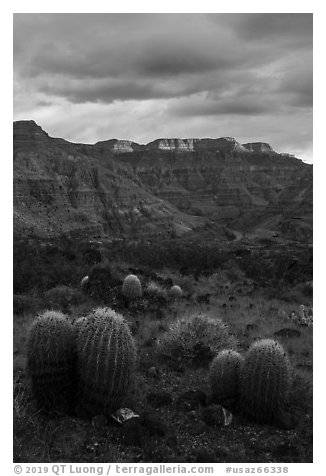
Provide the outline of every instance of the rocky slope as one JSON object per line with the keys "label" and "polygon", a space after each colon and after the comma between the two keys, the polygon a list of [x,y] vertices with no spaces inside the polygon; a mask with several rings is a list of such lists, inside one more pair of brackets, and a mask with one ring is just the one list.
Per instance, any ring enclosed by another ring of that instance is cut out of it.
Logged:
{"label": "rocky slope", "polygon": [[241,144],[232,138],[206,139],[158,139],[145,145],[115,139],[99,142],[94,145],[74,144],[64,140],[52,138],[33,121],[14,122],[14,231],[20,234],[29,233],[46,236],[65,233],[87,236],[125,236],[133,238],[145,235],[168,234],[181,234],[213,225],[218,239],[225,239],[230,229],[253,236],[279,236],[291,239],[309,241],[312,235],[312,167],[291,156],[276,153],[268,143]]}
{"label": "rocky slope", "polygon": [[[59,235],[63,233],[78,236],[127,236],[134,239],[140,234],[169,234],[177,227],[188,229],[189,220],[193,225],[202,224],[202,218],[186,216],[170,204],[153,195],[145,189],[130,169],[106,154],[104,158],[94,147],[81,144],[73,144],[63,140],[52,138],[32,121],[21,121],[14,123],[14,232],[20,234],[33,234],[39,236]],[[119,153],[118,147],[115,152]]]}

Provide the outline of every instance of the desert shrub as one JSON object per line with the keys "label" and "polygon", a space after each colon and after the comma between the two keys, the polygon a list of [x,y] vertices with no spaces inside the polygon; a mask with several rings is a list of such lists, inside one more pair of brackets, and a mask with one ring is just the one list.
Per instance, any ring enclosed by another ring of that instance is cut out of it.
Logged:
{"label": "desert shrub", "polygon": [[237,352],[233,350],[227,349],[219,352],[212,362],[210,367],[209,376],[209,380],[211,395],[214,401],[221,402],[226,399],[237,397],[239,393],[239,389],[240,367],[243,361],[243,357]]}
{"label": "desert shrub", "polygon": [[150,281],[147,285],[145,289],[146,294],[154,298],[161,299],[166,299],[167,295],[166,290],[161,286],[153,281]]}
{"label": "desert shrub", "polygon": [[291,385],[291,374],[292,372],[289,359],[283,347],[277,342],[271,339],[264,339],[255,342],[251,345],[246,355],[240,371],[240,386],[241,402],[245,411],[249,416],[258,421],[265,422],[271,421],[276,419],[279,413],[283,411],[287,400]]}
{"label": "desert shrub", "polygon": [[236,345],[235,337],[231,336],[225,323],[220,319],[214,319],[203,314],[196,314],[189,317],[180,318],[171,324],[167,332],[158,340],[158,353],[162,356],[174,366],[182,368],[186,365],[205,366],[209,363],[217,352],[226,348],[234,348]]}
{"label": "desert shrub", "polygon": [[27,344],[27,369],[32,381],[32,387],[33,393],[40,407],[52,412],[56,410],[63,411],[68,411],[72,404],[74,391],[74,377],[75,373],[74,362],[74,337],[72,325],[65,316],[61,312],[51,311],[45,311],[43,314],[38,316],[33,322],[29,332]]}
{"label": "desert shrub", "polygon": [[23,294],[35,290],[45,291],[54,287],[59,283],[66,285],[77,284],[80,279],[79,277],[88,273],[88,266],[76,257],[73,250],[76,244],[64,241],[55,244],[45,242],[39,239],[27,240],[19,239],[15,237],[13,251],[13,282],[15,294]]}
{"label": "desert shrub", "polygon": [[136,354],[134,342],[127,324],[121,315],[108,308],[99,308],[88,315],[77,320],[75,324],[76,333],[77,363],[79,382],[79,404],[86,413],[90,415],[104,414],[109,415],[120,406],[132,384]]}
{"label": "desert shrub", "polygon": [[301,285],[301,290],[302,294],[306,297],[313,297],[313,282],[311,281],[309,281]]}
{"label": "desert shrub", "polygon": [[233,262],[228,269],[226,271],[226,275],[229,281],[230,280],[232,282],[237,282],[239,279],[241,273],[239,269],[238,270]]}
{"label": "desert shrub", "polygon": [[79,254],[80,252],[81,259],[85,261],[88,264],[93,265],[101,262],[102,260],[102,256],[100,251],[96,246],[92,246],[92,244],[86,244],[82,246],[81,245],[78,249]]}
{"label": "desert shrub", "polygon": [[206,243],[190,242],[168,239],[170,240],[161,240],[149,243],[142,242],[117,244],[112,252],[117,256],[123,257],[124,261],[129,262],[143,266],[158,269],[166,267],[177,269],[183,269],[185,274],[191,274],[195,272],[198,274],[207,273],[209,269],[212,271],[223,265],[227,258],[223,252],[215,246],[207,245]]}
{"label": "desert shrub", "polygon": [[115,282],[122,284],[124,279],[126,273],[125,271],[125,267],[122,265],[111,261],[110,263],[110,267],[112,278]]}
{"label": "desert shrub", "polygon": [[107,302],[109,296],[113,289],[121,283],[112,276],[111,267],[106,263],[100,263],[102,264],[95,265],[88,275],[89,277],[89,281],[86,288],[86,292],[93,298],[98,300],[102,302]]}
{"label": "desert shrub", "polygon": [[100,263],[102,259],[101,253],[99,250],[95,250],[94,249],[90,250],[87,250],[84,254],[83,256],[85,260],[88,264],[93,264]]}
{"label": "desert shrub", "polygon": [[182,289],[186,294],[193,295],[195,290],[193,279],[192,279],[188,277],[183,277],[179,280],[179,284]]}
{"label": "desert shrub", "polygon": [[47,303],[47,307],[54,309],[68,310],[69,307],[77,305],[83,302],[85,299],[81,291],[75,289],[65,285],[59,285],[43,293]]}
{"label": "desert shrub", "polygon": [[289,399],[288,397],[289,406],[297,410],[301,411],[302,414],[306,415],[310,413],[312,414],[313,404],[313,384],[311,376],[304,373],[297,372],[293,372],[292,377],[291,387],[289,391]]}
{"label": "desert shrub", "polygon": [[139,322],[139,326],[135,338],[138,345],[142,347],[144,346],[148,347],[152,347],[156,343],[159,336],[161,334],[167,330],[167,326],[159,319],[154,319],[150,313],[144,315],[142,319]]}
{"label": "desert shrub", "polygon": [[33,313],[37,313],[43,306],[44,308],[44,304],[42,299],[37,297],[25,295],[20,295],[14,294],[13,297],[13,308],[14,314]]}
{"label": "desert shrub", "polygon": [[[297,284],[306,282],[313,279],[313,258],[312,249],[308,248],[304,249],[297,249],[294,254],[285,248],[281,250],[276,250],[274,245],[273,249],[267,248],[253,252],[246,256],[241,256],[237,261],[240,268],[245,273],[248,278],[253,279],[262,286],[267,284],[284,288],[285,284],[293,286]],[[260,273],[263,268],[265,273]]]}

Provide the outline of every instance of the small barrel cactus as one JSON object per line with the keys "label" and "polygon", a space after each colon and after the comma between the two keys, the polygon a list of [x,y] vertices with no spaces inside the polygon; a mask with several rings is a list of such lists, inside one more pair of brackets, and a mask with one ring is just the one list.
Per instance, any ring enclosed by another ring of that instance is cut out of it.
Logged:
{"label": "small barrel cactus", "polygon": [[231,349],[227,349],[219,352],[213,360],[210,367],[209,376],[209,380],[211,395],[215,402],[219,402],[231,398],[237,397],[239,393],[239,388],[240,366],[244,359],[239,353]]}
{"label": "small barrel cactus", "polygon": [[89,285],[89,276],[87,275],[83,277],[80,283],[81,288],[82,287],[85,287],[88,283]]}
{"label": "small barrel cactus", "polygon": [[180,286],[176,285],[175,285],[171,287],[170,291],[170,295],[174,298],[178,298],[182,296],[182,290]]}
{"label": "small barrel cactus", "polygon": [[128,326],[123,317],[111,309],[107,308],[98,308],[84,319],[78,320],[76,327],[77,365],[79,381],[79,403],[85,413],[89,415],[105,414],[109,415],[119,408],[132,383],[134,367],[136,355],[134,343]]}
{"label": "small barrel cactus", "polygon": [[253,343],[249,349],[240,370],[240,392],[242,405],[247,414],[258,421],[265,422],[274,420],[283,409],[290,389],[291,381],[291,369],[288,357],[283,347],[277,341],[270,339],[264,339]]}
{"label": "small barrel cactus", "polygon": [[74,338],[73,327],[63,313],[55,311],[46,311],[41,315],[37,316],[32,325],[29,332],[27,344],[27,369],[32,381],[32,387],[33,393],[40,407],[48,411],[68,411],[72,403],[74,387],[74,366],[75,362],[74,345]]}
{"label": "small barrel cactus", "polygon": [[124,280],[122,287],[122,293],[126,298],[131,300],[140,297],[142,294],[142,287],[140,282],[137,276],[132,274],[129,274]]}

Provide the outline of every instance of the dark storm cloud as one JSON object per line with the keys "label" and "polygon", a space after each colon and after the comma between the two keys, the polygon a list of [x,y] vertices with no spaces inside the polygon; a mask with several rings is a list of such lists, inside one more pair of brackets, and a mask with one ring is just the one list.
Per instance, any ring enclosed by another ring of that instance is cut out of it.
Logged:
{"label": "dark storm cloud", "polygon": [[272,13],[247,13],[243,14],[235,14],[231,15],[225,14],[209,15],[209,18],[214,21],[220,26],[223,17],[223,24],[233,29],[236,35],[244,39],[254,41],[261,40],[267,43],[271,41],[288,45],[293,45],[294,48],[302,47],[306,48],[312,46],[313,15],[308,13]]}
{"label": "dark storm cloud", "polygon": [[[46,104],[55,109],[57,114],[73,105],[75,112],[79,106],[83,111],[80,127],[90,130],[85,126],[88,117],[85,109],[94,105],[106,107],[109,115],[114,112],[116,121],[132,107],[143,121],[146,114],[150,116],[160,111],[157,120],[173,125],[182,117],[185,129],[193,119],[206,117],[210,122],[222,117],[243,120],[244,116],[262,118],[268,123],[269,117],[277,115],[281,135],[285,133],[282,118],[289,128],[287,119],[300,110],[303,118],[312,108],[312,14],[186,14],[14,14],[14,54],[15,110],[18,117],[38,113],[42,119],[46,112]],[[295,128],[295,118],[290,126]],[[126,127],[125,118],[121,122]]]}
{"label": "dark storm cloud", "polygon": [[224,69],[232,64],[229,57],[213,57],[201,51],[192,51],[189,45],[175,44],[170,40],[164,40],[162,44],[157,41],[150,45],[137,45],[119,44],[114,47],[105,45],[94,45],[94,51],[90,51],[90,45],[80,46],[66,44],[64,48],[59,44],[55,45],[51,42],[41,42],[36,52],[24,66],[24,73],[33,78],[45,73],[62,74],[77,78],[94,78],[121,77],[131,73],[136,77],[176,76],[184,73],[205,72],[218,69]]}
{"label": "dark storm cloud", "polygon": [[167,98],[171,97],[171,92],[147,82],[141,83],[136,83],[125,80],[114,81],[102,80],[91,80],[86,83],[77,80],[71,81],[67,81],[64,83],[59,82],[58,84],[49,83],[41,86],[41,91],[49,94],[53,94],[64,97],[73,103],[85,103],[89,102],[104,103],[112,103],[113,101],[134,99],[139,100],[143,100],[155,98]]}
{"label": "dark storm cloud", "polygon": [[[21,15],[15,16],[15,28],[18,32],[14,42],[16,67],[27,77],[34,78],[47,73],[77,78],[111,78],[132,77],[135,82],[152,76],[154,82],[159,77],[180,79],[180,75],[226,70],[246,62],[246,55],[233,44],[232,36],[224,32],[218,34],[209,22],[206,26],[206,16],[196,15],[141,15],[127,16],[124,24],[122,20],[123,15],[102,15],[104,16],[90,15],[88,23],[84,21],[87,15],[69,16],[75,20],[70,23],[64,15],[54,15],[53,22],[59,28],[54,28],[49,21],[49,15],[34,15],[26,20],[28,24],[20,32]],[[22,45],[26,43],[27,37],[32,37],[27,52]],[[103,24],[103,17],[107,19]],[[129,24],[129,30],[125,27]]]}
{"label": "dark storm cloud", "polygon": [[[283,37],[287,38],[298,37],[308,22],[305,15],[262,15],[227,15],[215,16],[212,23],[210,16],[186,14],[176,15],[161,14],[131,15],[113,14],[109,15],[83,14],[30,15],[16,14],[15,19],[15,67],[16,75],[39,84],[40,89],[66,98],[74,102],[97,101],[106,103],[113,100],[176,97],[215,89],[213,82],[217,84],[229,82],[231,86],[235,81],[241,88],[246,80],[247,71],[254,70],[288,55],[292,48],[286,49],[283,40],[281,50],[275,45],[261,43],[264,24],[269,37],[272,33],[277,39],[277,46]],[[252,41],[249,47],[240,37],[249,36]],[[69,84],[74,80],[79,80],[73,92]],[[290,32],[283,32],[288,21]],[[113,82],[120,81],[120,86]],[[244,80],[239,73],[243,72]]]}
{"label": "dark storm cloud", "polygon": [[298,107],[312,107],[313,103],[313,75],[312,73],[313,69],[312,58],[310,54],[307,54],[295,59],[295,60],[287,65],[287,69],[281,77],[277,91],[282,96],[291,104]]}
{"label": "dark storm cloud", "polygon": [[223,99],[215,101],[207,99],[205,100],[201,98],[195,98],[194,101],[190,100],[178,103],[171,108],[173,113],[181,117],[184,116],[207,116],[230,115],[258,115],[265,114],[272,111],[272,104],[267,104],[258,100],[252,101],[251,99],[241,98],[237,101],[231,100],[223,100]]}
{"label": "dark storm cloud", "polygon": [[228,63],[225,58],[220,59],[218,66],[216,60],[203,52],[199,52],[190,51],[188,45],[173,45],[171,41],[166,42],[162,45],[157,45],[145,48],[144,54],[139,57],[135,67],[136,71],[142,75],[147,75],[156,77],[165,76],[176,76],[185,73],[196,73],[198,70],[207,72],[219,68],[224,68]]}

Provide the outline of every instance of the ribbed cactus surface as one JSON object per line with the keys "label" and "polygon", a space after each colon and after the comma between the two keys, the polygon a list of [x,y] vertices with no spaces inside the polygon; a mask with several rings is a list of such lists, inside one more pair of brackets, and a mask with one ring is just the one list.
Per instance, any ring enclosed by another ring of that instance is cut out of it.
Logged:
{"label": "ribbed cactus surface", "polygon": [[249,349],[241,367],[240,376],[240,390],[241,400],[244,410],[252,417],[256,420],[263,422],[272,421],[284,407],[286,402],[291,383],[291,369],[288,357],[283,347],[277,341],[270,339],[265,339],[253,343]]}
{"label": "ribbed cactus surface", "polygon": [[61,312],[53,311],[46,311],[41,315],[37,316],[30,329],[27,342],[27,369],[32,381],[32,389],[38,403],[41,407],[49,411],[67,411],[72,404],[74,389],[74,366],[75,362],[74,345],[74,335],[72,325],[68,320]]}
{"label": "ribbed cactus surface", "polygon": [[209,380],[211,395],[214,401],[222,401],[231,398],[237,397],[239,393],[239,387],[240,367],[244,359],[238,352],[230,349],[226,349],[218,353],[211,363],[209,374]]}
{"label": "ribbed cactus surface", "polygon": [[79,320],[76,326],[77,356],[77,363],[79,383],[79,403],[88,415],[109,414],[119,408],[132,383],[136,355],[134,343],[128,326],[123,317],[111,309],[107,308],[99,308],[87,316],[85,320]]}
{"label": "ribbed cactus surface", "polygon": [[141,296],[142,294],[142,287],[140,282],[137,276],[133,274],[129,274],[124,280],[122,287],[122,294],[128,299],[134,299]]}

